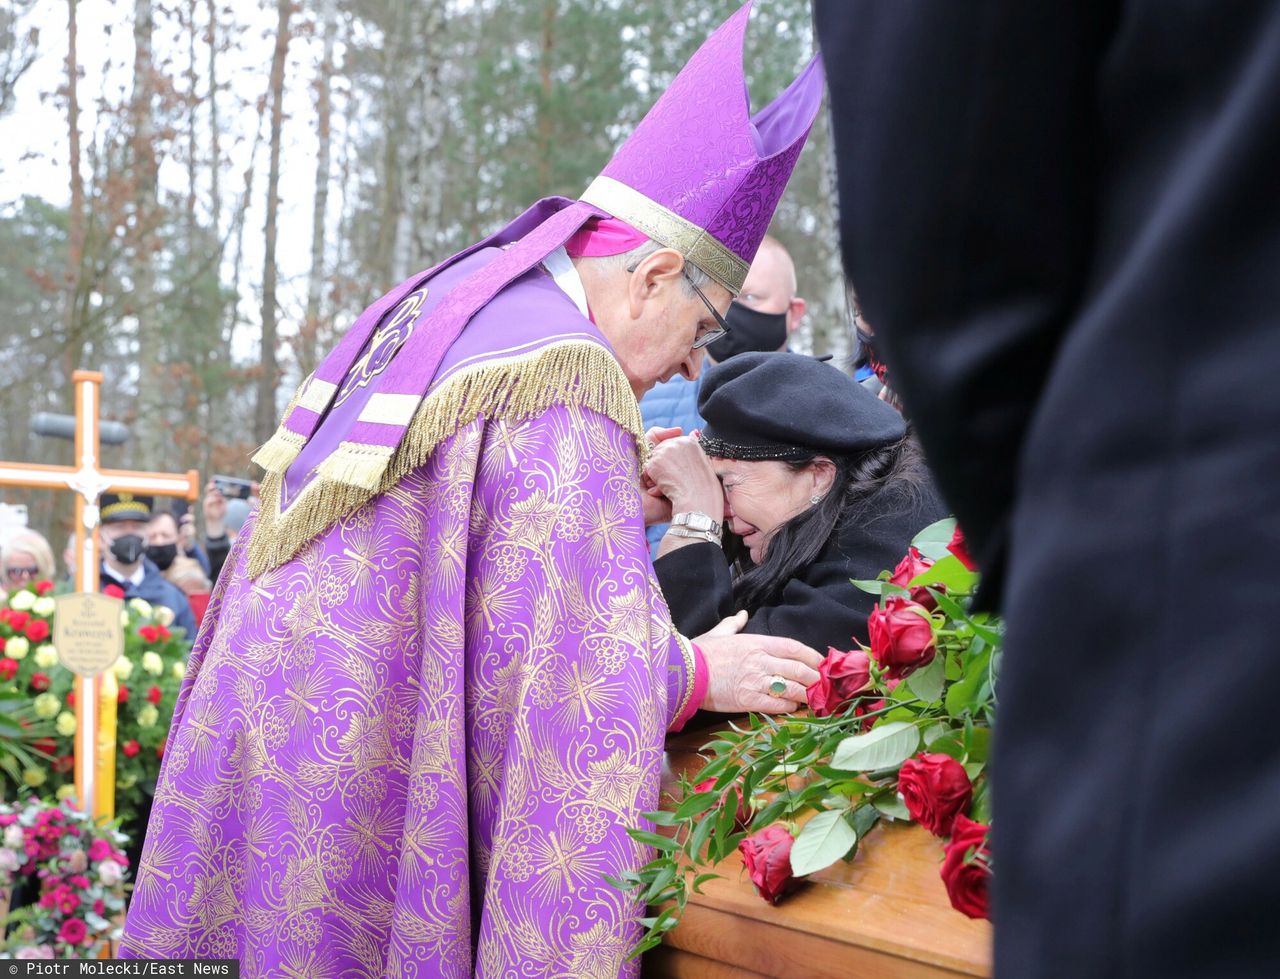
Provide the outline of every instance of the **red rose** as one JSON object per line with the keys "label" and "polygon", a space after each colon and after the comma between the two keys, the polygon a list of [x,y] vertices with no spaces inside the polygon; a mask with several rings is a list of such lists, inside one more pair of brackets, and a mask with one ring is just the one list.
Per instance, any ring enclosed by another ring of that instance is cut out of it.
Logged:
{"label": "red rose", "polygon": [[29,622],[25,630],[25,633],[28,639],[34,642],[41,642],[48,638],[50,631],[49,623],[45,620],[36,618]]}
{"label": "red rose", "polygon": [[[735,817],[736,826],[741,829],[745,829],[749,824],[751,817],[751,810],[743,796],[740,784],[732,783],[722,795],[721,804],[728,805],[731,800],[736,803],[737,810]],[[710,778],[697,783],[693,788],[695,793],[714,790],[716,778]]]}
{"label": "red rose", "polygon": [[45,595],[52,591],[55,587],[52,581],[45,579],[35,583],[34,588],[36,593],[41,596]]}
{"label": "red rose", "polygon": [[55,773],[64,774],[71,772],[74,767],[74,755],[63,755],[54,760],[52,767]]}
{"label": "red rose", "polygon": [[155,628],[156,630],[157,640],[162,642],[171,639],[172,634],[164,624],[158,624]]}
{"label": "red rose", "polygon": [[829,647],[827,654],[819,668],[819,679],[807,689],[807,701],[814,716],[823,717],[842,712],[852,703],[858,693],[865,688],[870,679],[870,665],[868,655],[860,649],[844,652]]}
{"label": "red rose", "polygon": [[132,739],[121,745],[121,750],[126,757],[131,758],[135,757],[140,752],[140,746],[137,741]]}
{"label": "red rose", "polygon": [[4,649],[7,641],[5,637],[0,636],[0,651],[1,653]]}
{"label": "red rose", "polygon": [[58,935],[59,940],[69,945],[78,945],[85,941],[87,934],[87,927],[84,921],[78,918],[68,918],[63,922]]}
{"label": "red rose", "polygon": [[961,527],[957,524],[951,541],[947,546],[947,550],[961,561],[967,570],[976,571],[977,567],[969,553],[965,536]]}
{"label": "red rose", "polygon": [[139,635],[147,644],[154,644],[157,640],[157,632],[155,626],[150,625],[141,627],[137,630]]}
{"label": "red rose", "polygon": [[[906,556],[901,560],[888,580],[892,584],[907,588],[910,582],[933,565],[933,561],[922,556],[916,548],[912,547]],[[931,610],[936,608],[936,602],[926,587],[918,585],[909,589],[912,600]]]}
{"label": "red rose", "polygon": [[960,814],[955,820],[951,839],[947,845],[940,873],[953,907],[971,918],[989,919],[990,852],[987,843],[989,828],[986,824],[977,823]]}
{"label": "red rose", "polygon": [[14,677],[19,668],[19,664],[11,658],[6,658],[0,659],[0,680],[8,681]]}
{"label": "red rose", "polygon": [[927,610],[917,603],[895,596],[883,600],[872,612],[868,620],[868,626],[872,656],[890,679],[900,679],[932,661],[936,652],[931,622]]}
{"label": "red rose", "polygon": [[75,707],[76,699],[76,695],[74,690],[67,692],[66,701],[68,707],[73,708]]}
{"label": "red rose", "polygon": [[108,584],[102,589],[103,593],[111,597],[121,599],[125,599],[125,592],[120,586],[113,584]]}
{"label": "red rose", "polygon": [[146,698],[152,705],[159,705],[163,696],[163,691],[157,686],[153,685],[147,692]]}
{"label": "red rose", "polygon": [[775,823],[744,839],[739,845],[744,865],[760,896],[768,902],[776,904],[781,897],[798,885],[798,881],[792,876],[790,854],[794,841],[792,834],[782,825]]}
{"label": "red rose", "polygon": [[56,749],[56,743],[52,737],[43,737],[34,740],[31,745],[35,750],[47,755],[52,755]]}
{"label": "red rose", "polygon": [[163,743],[155,749],[156,758],[162,760],[164,756],[165,749],[167,742]]}
{"label": "red rose", "polygon": [[968,808],[972,798],[972,785],[964,769],[959,762],[945,754],[922,753],[915,758],[907,760],[900,768],[898,790],[908,811],[913,819],[936,836],[946,836],[950,833],[953,821]]}
{"label": "red rose", "polygon": [[127,702],[130,695],[129,690],[126,685],[120,684],[118,691],[118,703],[123,704]]}
{"label": "red rose", "polygon": [[36,691],[46,691],[50,685],[50,681],[47,675],[37,672],[32,675],[30,682],[31,688]]}
{"label": "red rose", "polygon": [[862,732],[869,731],[881,717],[876,712],[883,710],[888,704],[883,698],[868,703],[864,697],[862,702],[854,709],[854,716],[862,717],[868,714],[876,714],[866,718],[862,724]]}
{"label": "red rose", "polygon": [[15,633],[23,630],[30,619],[30,613],[10,610],[8,618],[9,625]]}

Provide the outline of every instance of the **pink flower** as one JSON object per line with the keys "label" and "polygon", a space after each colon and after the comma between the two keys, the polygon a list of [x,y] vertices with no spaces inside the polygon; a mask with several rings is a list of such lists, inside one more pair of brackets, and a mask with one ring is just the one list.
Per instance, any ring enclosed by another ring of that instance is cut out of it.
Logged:
{"label": "pink flower", "polygon": [[105,860],[111,858],[112,854],[112,849],[110,845],[106,840],[100,839],[94,839],[91,843],[88,851],[89,859],[95,862]]}
{"label": "pink flower", "polygon": [[88,933],[87,927],[84,921],[78,918],[69,918],[63,922],[58,935],[59,940],[69,945],[78,945],[84,942]]}

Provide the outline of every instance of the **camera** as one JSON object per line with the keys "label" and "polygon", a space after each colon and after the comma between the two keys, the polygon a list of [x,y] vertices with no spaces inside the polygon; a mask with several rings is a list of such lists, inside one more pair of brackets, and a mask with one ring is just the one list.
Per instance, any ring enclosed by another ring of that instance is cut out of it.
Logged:
{"label": "camera", "polygon": [[213,480],[218,490],[228,499],[240,499],[247,500],[251,497],[252,485],[250,480],[220,475],[214,475]]}

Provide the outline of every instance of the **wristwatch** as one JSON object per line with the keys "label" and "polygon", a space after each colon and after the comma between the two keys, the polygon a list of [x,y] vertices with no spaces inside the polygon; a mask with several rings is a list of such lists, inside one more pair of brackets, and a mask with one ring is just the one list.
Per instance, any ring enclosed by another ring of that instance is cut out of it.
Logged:
{"label": "wristwatch", "polygon": [[721,524],[712,518],[708,514],[696,511],[690,511],[674,514],[668,533],[680,537],[701,539],[718,545],[722,545],[721,534]]}

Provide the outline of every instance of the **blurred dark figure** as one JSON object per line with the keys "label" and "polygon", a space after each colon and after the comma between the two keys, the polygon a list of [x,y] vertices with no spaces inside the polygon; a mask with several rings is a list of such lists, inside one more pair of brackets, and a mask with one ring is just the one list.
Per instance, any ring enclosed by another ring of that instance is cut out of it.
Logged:
{"label": "blurred dark figure", "polygon": [[1008,627],[995,766],[996,970],[999,977],[1274,976],[1280,961],[1280,743],[1257,726],[1273,717],[1280,681],[1270,609],[1278,585],[1280,409],[1274,374],[1280,359],[1280,7],[1274,0],[1096,2],[817,0],[815,16],[831,79],[845,263],[899,393],[987,577],[985,600],[1006,612]]}

